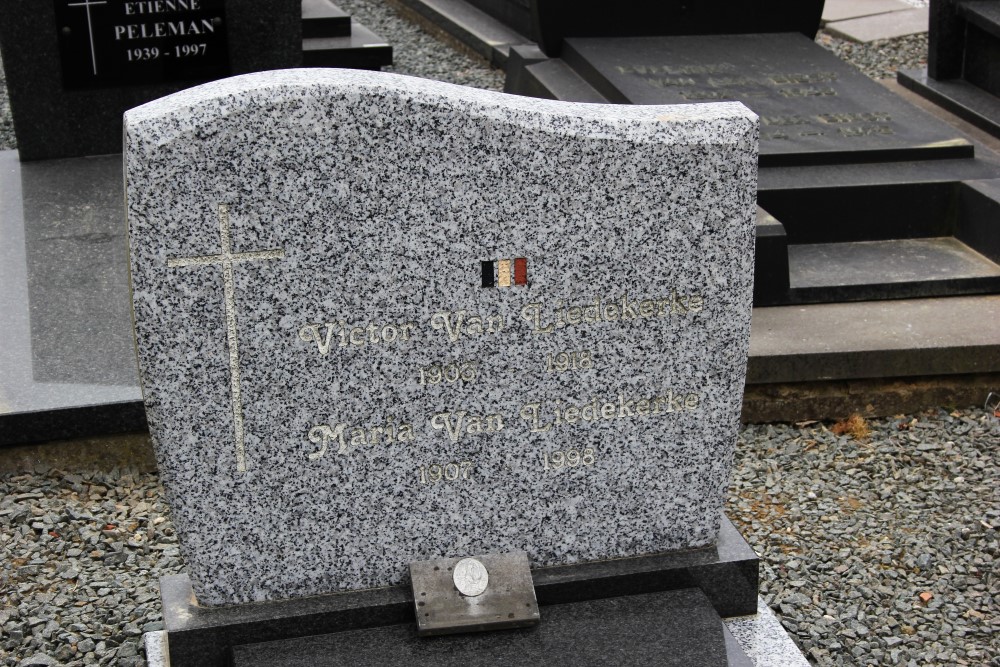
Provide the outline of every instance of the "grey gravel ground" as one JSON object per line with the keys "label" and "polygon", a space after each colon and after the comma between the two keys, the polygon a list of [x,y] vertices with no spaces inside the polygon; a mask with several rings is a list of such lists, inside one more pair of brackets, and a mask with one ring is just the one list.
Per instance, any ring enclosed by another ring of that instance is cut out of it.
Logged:
{"label": "grey gravel ground", "polygon": [[832,433],[827,423],[750,425],[741,434],[727,511],[762,558],[761,594],[808,657],[820,665],[1000,665],[1000,580],[998,574],[1000,507],[997,478],[1000,467],[1000,422],[983,410],[937,411],[869,422],[871,435],[861,438]]}
{"label": "grey gravel ground", "polygon": [[[761,592],[808,657],[818,665],[1000,665],[1000,580],[998,576],[1000,501],[996,485],[1000,461],[1000,423],[981,409],[941,411],[870,421],[871,436],[834,435],[828,423],[750,425],[741,434],[727,511],[762,558]],[[183,566],[157,475],[121,470],[110,473],[67,473],[55,470],[0,476],[0,664],[14,666],[69,664],[143,665],[141,633],[162,627],[156,584],[160,576],[180,572]]]}
{"label": "grey gravel ground", "polygon": [[[982,409],[932,412],[870,422],[871,436],[835,435],[825,423],[749,426],[742,431],[727,511],[763,558],[762,594],[810,659],[819,665],[1000,665],[1000,585],[998,567],[1000,424]],[[109,473],[43,470],[0,476],[0,666],[108,664],[128,666],[144,664],[140,633],[162,627],[156,581],[183,568],[158,477],[128,469]],[[502,75],[460,54],[397,17],[391,9],[370,0],[340,0],[343,7],[395,46],[396,71],[495,90],[502,88]],[[819,42],[874,77],[890,76],[896,67],[916,66],[926,59],[926,37],[920,36],[861,46],[820,35]],[[14,146],[5,86],[0,85],[0,149]]]}
{"label": "grey gravel ground", "polygon": [[821,32],[817,37],[817,43],[832,51],[842,59],[857,67],[868,76],[875,79],[888,78],[895,79],[896,71],[900,69],[913,69],[926,66],[928,46],[928,38],[926,33],[914,35],[888,40],[881,40],[863,44],[837,38],[825,32]]}

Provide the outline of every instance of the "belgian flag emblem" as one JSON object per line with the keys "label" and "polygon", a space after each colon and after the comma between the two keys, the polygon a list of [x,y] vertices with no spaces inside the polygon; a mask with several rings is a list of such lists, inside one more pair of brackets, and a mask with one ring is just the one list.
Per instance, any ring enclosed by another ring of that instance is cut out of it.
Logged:
{"label": "belgian flag emblem", "polygon": [[509,259],[481,261],[482,287],[487,288],[497,287],[506,288],[512,285],[523,286],[528,285],[527,270],[527,258],[517,258],[513,260]]}

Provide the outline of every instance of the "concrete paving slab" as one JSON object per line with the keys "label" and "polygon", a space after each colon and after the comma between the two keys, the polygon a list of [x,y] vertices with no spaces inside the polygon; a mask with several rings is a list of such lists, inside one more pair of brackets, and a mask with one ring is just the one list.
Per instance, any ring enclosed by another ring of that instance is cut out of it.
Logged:
{"label": "concrete paving slab", "polygon": [[863,43],[928,32],[929,10],[925,8],[913,8],[902,11],[895,11],[883,14],[828,23],[825,27],[826,31],[835,36],[854,41]]}
{"label": "concrete paving slab", "polygon": [[826,0],[824,6],[821,20],[823,24],[891,12],[909,10],[913,6],[899,0]]}

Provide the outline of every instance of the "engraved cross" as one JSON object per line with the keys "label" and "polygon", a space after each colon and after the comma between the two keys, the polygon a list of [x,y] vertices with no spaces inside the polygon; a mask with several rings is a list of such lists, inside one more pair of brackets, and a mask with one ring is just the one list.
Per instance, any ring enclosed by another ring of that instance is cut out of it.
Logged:
{"label": "engraved cross", "polygon": [[80,2],[67,3],[67,7],[84,7],[87,14],[87,18],[93,74],[97,76],[97,68],[92,21],[91,14],[91,6],[102,5],[107,4],[106,0],[84,0]]}
{"label": "engraved cross", "polygon": [[167,266],[172,268],[190,266],[221,265],[223,269],[224,295],[227,341],[229,356],[231,394],[236,452],[237,472],[246,472],[243,413],[240,383],[240,369],[238,348],[237,321],[235,307],[235,285],[233,269],[233,263],[257,260],[282,259],[285,253],[283,249],[233,253],[231,249],[231,234],[228,204],[220,204],[218,208],[219,226],[222,252],[220,254],[167,259]]}

